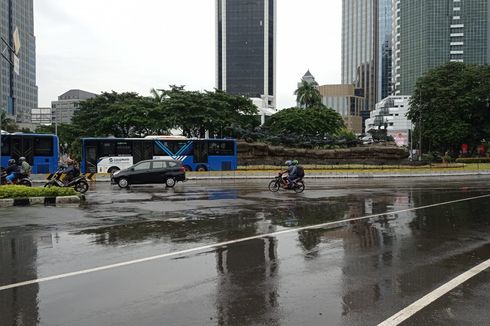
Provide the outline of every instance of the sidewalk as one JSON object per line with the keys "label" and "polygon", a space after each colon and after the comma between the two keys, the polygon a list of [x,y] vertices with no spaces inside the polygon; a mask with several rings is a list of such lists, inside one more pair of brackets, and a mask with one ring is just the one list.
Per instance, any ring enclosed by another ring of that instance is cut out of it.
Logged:
{"label": "sidewalk", "polygon": [[[435,169],[433,170],[423,170],[403,171],[397,172],[389,170],[385,172],[377,170],[375,171],[364,170],[344,171],[340,172],[336,171],[331,171],[305,170],[306,174],[305,179],[318,179],[341,178],[391,178],[396,177],[400,178],[421,177],[434,177],[457,176],[469,176],[490,175],[490,170],[475,170],[453,169]],[[240,170],[236,171],[222,171],[200,172],[187,172],[186,176],[188,180],[229,180],[252,179],[272,179],[277,175],[278,171],[247,171]],[[110,182],[110,174],[106,173],[100,173],[93,176],[92,181],[103,182]],[[46,182],[47,174],[39,174],[30,176],[35,183]]]}

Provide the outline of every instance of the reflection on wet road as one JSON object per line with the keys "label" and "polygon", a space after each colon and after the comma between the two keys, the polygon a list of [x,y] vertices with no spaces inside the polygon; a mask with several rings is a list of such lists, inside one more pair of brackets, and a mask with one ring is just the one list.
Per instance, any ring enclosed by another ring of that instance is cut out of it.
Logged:
{"label": "reflection on wet road", "polygon": [[[87,204],[79,208],[12,208],[0,210],[0,286],[224,242],[262,234],[267,236],[251,240],[117,268],[0,291],[0,325],[347,325],[374,325],[384,320],[447,281],[490,257],[490,200],[483,198],[414,210],[409,209],[490,194],[489,179],[475,178],[454,178],[439,180],[336,180],[308,181],[305,193],[299,195],[285,192],[275,194],[267,191],[263,181],[217,182],[188,183],[169,190],[162,187],[137,187],[126,192],[102,183],[88,195]],[[490,319],[489,299],[487,270],[406,321],[406,325],[479,325]],[[382,216],[278,235],[267,235],[279,231],[366,216],[374,214]]]}

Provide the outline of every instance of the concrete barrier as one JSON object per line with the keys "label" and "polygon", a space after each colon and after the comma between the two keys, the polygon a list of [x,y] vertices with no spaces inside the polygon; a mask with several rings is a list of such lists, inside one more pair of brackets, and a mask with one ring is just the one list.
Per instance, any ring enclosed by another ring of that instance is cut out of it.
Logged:
{"label": "concrete barrier", "polygon": [[52,205],[56,206],[71,205],[79,205],[82,199],[78,196],[59,196],[57,197],[40,197],[18,198],[0,199],[0,207],[26,206],[41,205]]}

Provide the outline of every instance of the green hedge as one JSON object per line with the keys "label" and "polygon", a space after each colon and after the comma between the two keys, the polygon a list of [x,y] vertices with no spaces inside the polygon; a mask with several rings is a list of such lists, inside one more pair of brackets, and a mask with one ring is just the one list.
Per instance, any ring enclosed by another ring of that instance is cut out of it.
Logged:
{"label": "green hedge", "polygon": [[469,157],[467,158],[457,158],[456,161],[458,163],[469,163],[467,164],[476,163],[490,163],[490,157]]}
{"label": "green hedge", "polygon": [[53,187],[49,188],[39,187],[29,187],[17,185],[5,185],[0,187],[0,199],[9,198],[15,198],[38,197],[47,197],[68,196],[75,195],[78,193],[72,188],[67,188]]}

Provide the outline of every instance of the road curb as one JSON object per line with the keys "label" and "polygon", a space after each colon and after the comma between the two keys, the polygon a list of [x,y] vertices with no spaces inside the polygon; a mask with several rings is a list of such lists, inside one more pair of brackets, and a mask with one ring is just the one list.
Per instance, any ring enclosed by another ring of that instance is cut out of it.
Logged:
{"label": "road curb", "polygon": [[23,207],[28,206],[34,206],[38,205],[51,206],[75,205],[79,205],[82,199],[78,196],[59,196],[55,197],[36,197],[18,198],[0,199],[0,208],[4,207],[23,206]]}
{"label": "road curb", "polygon": [[[356,178],[360,179],[377,178],[404,178],[427,177],[440,177],[463,176],[471,176],[490,175],[490,171],[475,171],[461,172],[450,171],[446,172],[422,172],[418,173],[396,172],[351,172],[353,173],[343,172],[307,173],[305,179],[352,179]],[[187,180],[197,181],[202,180],[237,180],[270,179],[275,177],[278,173],[268,172],[255,172],[258,173],[264,173],[262,174],[255,174],[240,171],[233,174],[227,174],[219,175],[218,172],[203,172],[203,175],[194,175],[190,173],[187,176]],[[104,173],[96,174],[92,177],[92,182],[110,182],[110,174]],[[40,182],[40,178],[34,178],[34,182]]]}

